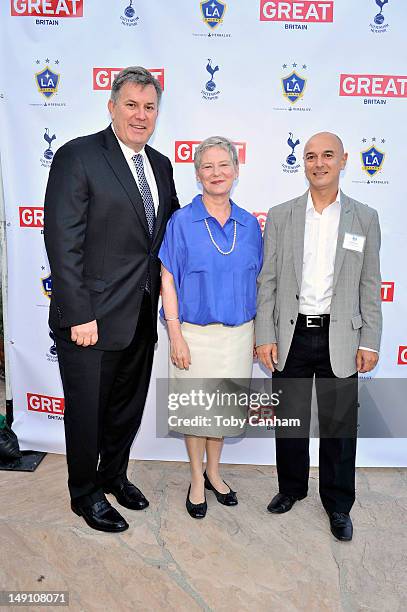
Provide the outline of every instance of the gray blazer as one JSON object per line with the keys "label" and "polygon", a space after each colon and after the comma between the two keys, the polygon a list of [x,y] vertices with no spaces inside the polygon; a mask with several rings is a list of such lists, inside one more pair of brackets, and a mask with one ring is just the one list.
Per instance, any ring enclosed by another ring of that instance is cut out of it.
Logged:
{"label": "gray blazer", "polygon": [[[333,291],[330,312],[329,344],[331,365],[336,377],[347,377],[356,372],[356,352],[360,345],[379,351],[382,325],[381,302],[381,283],[379,253],[380,245],[380,229],[377,211],[341,193],[341,208],[334,268]],[[301,196],[276,206],[269,210],[264,233],[264,263],[258,278],[257,313],[255,323],[256,345],[278,343],[278,371],[283,369],[288,355],[299,310],[299,296],[302,278],[305,220],[308,192]],[[366,236],[363,253],[343,248],[345,232]]]}

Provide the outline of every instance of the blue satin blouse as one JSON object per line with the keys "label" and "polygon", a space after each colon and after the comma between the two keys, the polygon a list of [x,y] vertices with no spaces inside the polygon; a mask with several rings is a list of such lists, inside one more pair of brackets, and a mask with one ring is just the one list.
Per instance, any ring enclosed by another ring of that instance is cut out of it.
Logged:
{"label": "blue satin blouse", "polygon": [[[190,204],[176,211],[168,222],[164,239],[159,252],[159,257],[163,265],[173,276],[177,294],[180,321],[201,325],[220,323],[230,326],[237,326],[253,319],[256,313],[256,279],[262,265],[262,238],[259,224],[255,216],[231,202],[231,215],[223,227],[205,208],[201,195],[197,195]],[[236,239],[234,251],[229,255],[222,255],[213,244],[205,224],[205,218],[211,231],[214,240],[221,250],[228,252],[233,244],[234,222],[236,222]]]}

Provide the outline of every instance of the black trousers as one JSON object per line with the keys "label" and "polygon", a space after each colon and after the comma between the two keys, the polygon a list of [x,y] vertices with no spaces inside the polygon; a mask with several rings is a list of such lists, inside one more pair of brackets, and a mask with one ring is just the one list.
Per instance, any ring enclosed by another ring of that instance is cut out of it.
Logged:
{"label": "black trousers", "polygon": [[145,292],[134,338],[126,349],[119,351],[107,351],[81,347],[72,342],[56,338],[57,351],[65,398],[65,410],[64,417],[69,490],[72,499],[83,504],[103,499],[103,485],[120,481],[125,477],[129,459],[130,449],[140,425],[150,380],[154,349],[154,329],[150,296]]}
{"label": "black trousers", "polygon": [[302,421],[298,431],[294,428],[276,427],[276,459],[280,492],[300,498],[307,496],[310,460],[309,453],[309,434],[311,411],[312,387],[314,375],[317,399],[320,443],[319,452],[319,490],[322,503],[327,512],[349,512],[355,500],[355,471],[358,383],[357,372],[349,378],[341,379],[335,377],[330,364],[329,347],[329,323],[323,328],[304,328],[298,321],[284,370],[273,372],[273,392],[278,388],[281,392],[281,409],[276,411],[276,416],[298,418]]}

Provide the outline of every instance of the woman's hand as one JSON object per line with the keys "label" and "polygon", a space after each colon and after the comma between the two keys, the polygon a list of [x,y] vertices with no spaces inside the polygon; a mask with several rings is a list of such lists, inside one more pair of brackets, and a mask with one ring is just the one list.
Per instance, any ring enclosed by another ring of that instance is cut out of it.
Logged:
{"label": "woman's hand", "polygon": [[174,365],[180,369],[184,369],[188,370],[191,363],[190,351],[187,343],[181,334],[177,335],[177,336],[170,338],[170,352],[171,360]]}

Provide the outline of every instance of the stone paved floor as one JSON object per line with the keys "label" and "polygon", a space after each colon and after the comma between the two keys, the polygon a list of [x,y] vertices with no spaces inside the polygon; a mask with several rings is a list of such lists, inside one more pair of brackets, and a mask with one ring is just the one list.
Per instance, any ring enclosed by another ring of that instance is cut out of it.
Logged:
{"label": "stone paved floor", "polygon": [[276,488],[275,467],[232,465],[223,465],[223,476],[239,493],[239,506],[230,509],[218,504],[212,493],[208,493],[208,513],[206,519],[197,522],[187,515],[184,504],[188,481],[188,464],[156,461],[131,462],[130,475],[150,499],[150,507],[142,513],[121,509],[131,526],[127,532],[113,535],[95,532],[70,511],[67,499],[65,457],[49,454],[34,474],[0,472],[0,588],[11,590],[65,590],[70,592],[70,610],[147,611],[165,610],[268,611],[357,611],[404,612],[407,608],[406,576],[407,572],[407,469],[358,469],[358,500],[352,512],[355,528],[353,543],[338,543],[331,535],[317,495],[317,470],[312,471],[309,497],[295,505],[291,512],[280,516],[269,515],[265,507]]}

